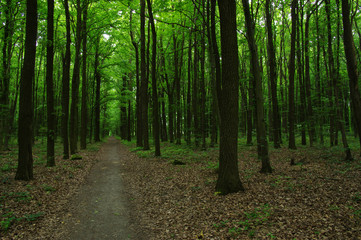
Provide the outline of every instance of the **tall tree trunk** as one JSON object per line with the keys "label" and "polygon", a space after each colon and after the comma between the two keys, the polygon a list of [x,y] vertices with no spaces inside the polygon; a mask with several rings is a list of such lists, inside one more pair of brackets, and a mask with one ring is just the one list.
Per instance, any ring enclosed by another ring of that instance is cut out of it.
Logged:
{"label": "tall tree trunk", "polygon": [[148,10],[149,15],[150,19],[152,34],[152,67],[151,71],[152,75],[152,84],[153,106],[153,135],[155,147],[155,156],[159,156],[161,155],[160,148],[160,129],[159,118],[160,120],[159,113],[159,106],[157,88],[156,64],[157,48],[157,38],[154,20],[153,15],[152,6],[150,0],[147,0]]}
{"label": "tall tree trunk", "polygon": [[[305,85],[307,104],[308,127],[310,146],[313,146],[313,143],[315,139],[315,122],[314,118],[312,101],[311,94],[311,90],[310,69],[310,59],[309,42],[310,44],[309,35],[309,23],[311,16],[313,12],[308,12],[306,17],[305,30],[305,81]],[[318,1],[316,1],[316,8],[318,8],[317,3],[318,5]]]}
{"label": "tall tree trunk", "polygon": [[198,80],[199,58],[198,47],[197,34],[197,30],[196,28],[194,35],[194,55],[193,60],[194,58],[193,69],[193,86],[192,99],[193,119],[193,131],[195,138],[195,146],[199,148],[200,136],[199,115],[198,111],[199,109],[198,90],[198,85],[199,87]]}
{"label": "tall tree trunk", "polygon": [[68,0],[64,0],[64,4],[66,19],[66,46],[65,55],[63,63],[63,68],[62,91],[62,128],[63,150],[63,159],[69,159],[69,132],[68,128],[69,114],[69,95],[70,73],[70,63],[71,57],[70,46],[71,42],[70,23],[70,18]]}
{"label": "tall tree trunk", "polygon": [[187,102],[186,109],[187,107],[186,122],[186,139],[187,145],[191,145],[191,136],[192,130],[191,132],[192,126],[192,107],[191,102],[192,104],[191,84],[192,75],[191,77],[191,71],[192,65],[191,67],[192,61],[192,31],[191,29],[189,33],[188,52],[188,68],[187,75],[188,79],[187,86]]}
{"label": "tall tree trunk", "polygon": [[278,104],[277,91],[277,81],[276,62],[275,51],[273,41],[272,18],[270,12],[270,0],[266,0],[266,16],[267,32],[268,36],[267,37],[268,43],[267,47],[268,51],[268,61],[270,74],[271,90],[272,100],[273,134],[274,148],[280,148],[280,132],[281,124]]}
{"label": "tall tree trunk", "polygon": [[360,142],[361,147],[361,99],[359,89],[358,76],[357,65],[356,52],[352,32],[352,26],[350,22],[350,9],[349,5],[348,0],[342,0],[342,14],[344,30],[343,38],[344,42],[344,47],[347,63],[347,67],[349,79],[350,94],[351,100],[351,107],[353,114],[355,118],[356,128]]}
{"label": "tall tree trunk", "polygon": [[95,127],[94,136],[94,141],[96,142],[100,142],[100,94],[101,80],[101,76],[98,68],[99,68],[99,54],[100,35],[97,40],[96,47],[95,57],[95,61],[94,74],[96,83],[95,98],[95,118],[94,122]]}
{"label": "tall tree trunk", "polygon": [[176,144],[179,145],[181,144],[181,113],[180,84],[179,63],[179,55],[178,42],[175,33],[173,33],[173,37],[174,55],[174,71],[175,91],[175,102],[176,122],[176,132],[175,130],[176,136]]}
{"label": "tall tree trunk", "polygon": [[72,81],[72,91],[70,115],[70,154],[74,154],[77,152],[78,134],[78,109],[79,95],[80,61],[80,54],[82,35],[81,36],[82,26],[82,20],[81,18],[82,14],[81,1],[77,0],[77,6],[76,4],[77,12],[76,37],[75,48],[75,56],[73,72]]}
{"label": "tall tree trunk", "polygon": [[82,89],[81,110],[81,123],[80,144],[80,148],[82,149],[86,149],[87,131],[88,120],[87,117],[88,113],[87,106],[87,18],[88,4],[88,0],[83,0],[83,8],[82,37],[83,46],[82,57]]}
{"label": "tall tree trunk", "polygon": [[264,112],[263,92],[262,88],[261,69],[259,65],[257,47],[254,37],[254,25],[253,20],[250,13],[249,4],[248,0],[242,0],[244,13],[246,24],[246,29],[249,48],[251,55],[251,62],[253,74],[255,85],[256,105],[257,125],[257,130],[259,138],[258,145],[259,152],[258,153],[258,157],[262,160],[262,164],[261,173],[271,173],[272,169],[270,163],[268,152],[268,146],[265,123]]}
{"label": "tall tree trunk", "polygon": [[9,121],[9,96],[10,76],[10,72],[12,52],[12,40],[14,24],[13,13],[12,0],[6,0],[5,13],[4,36],[3,43],[3,47],[2,51],[3,55],[2,63],[3,67],[3,73],[2,80],[0,80],[0,141],[0,150],[5,150],[8,148],[6,139],[8,138],[9,130],[10,126]]}
{"label": "tall tree trunk", "polygon": [[294,86],[295,64],[295,46],[296,38],[297,20],[296,7],[297,9],[298,1],[296,0],[292,0],[292,7],[291,14],[292,22],[291,43],[291,49],[289,61],[289,114],[288,118],[289,122],[289,148],[292,149],[296,149],[295,138],[295,107]]}
{"label": "tall tree trunk", "polygon": [[29,180],[33,179],[33,167],[32,144],[32,133],[33,113],[32,88],[34,76],[35,64],[36,49],[37,29],[38,25],[37,20],[37,0],[26,0],[26,28],[25,51],[25,55],[23,68],[21,76],[20,89],[19,115],[18,124],[18,143],[19,147],[17,172],[15,178],[17,180]]}
{"label": "tall tree trunk", "polygon": [[54,150],[55,134],[55,121],[54,100],[53,73],[54,51],[54,0],[48,0],[47,30],[47,57],[46,74],[47,96],[47,127],[48,125],[47,132],[47,166],[50,167],[55,166]]}
{"label": "tall tree trunk", "polygon": [[140,27],[141,31],[140,36],[141,34],[141,48],[140,52],[141,58],[141,73],[140,94],[141,94],[140,98],[141,104],[142,122],[142,126],[143,146],[144,150],[149,150],[149,146],[148,125],[148,81],[146,69],[146,50],[145,27],[145,0],[140,0],[140,5],[141,9],[140,13],[141,19],[141,25]]}
{"label": "tall tree trunk", "polygon": [[236,4],[235,0],[222,0],[218,2],[220,16],[221,38],[222,66],[222,83],[217,83],[222,86],[221,92],[217,92],[220,96],[220,115],[221,119],[220,130],[219,172],[216,188],[216,192],[222,194],[226,194],[234,192],[243,191],[244,189],[239,177],[237,148],[238,122],[238,87],[239,75],[237,70],[239,66],[236,25]]}

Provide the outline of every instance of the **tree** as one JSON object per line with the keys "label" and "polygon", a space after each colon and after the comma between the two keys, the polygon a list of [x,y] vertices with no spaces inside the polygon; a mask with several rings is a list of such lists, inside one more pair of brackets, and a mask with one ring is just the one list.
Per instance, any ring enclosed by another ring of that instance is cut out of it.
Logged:
{"label": "tree", "polygon": [[82,22],[81,18],[82,14],[82,9],[80,0],[77,0],[76,8],[77,10],[76,36],[75,43],[75,56],[73,72],[72,81],[72,90],[70,116],[70,154],[73,154],[77,152],[78,134],[78,115],[79,89],[80,67],[80,58],[81,40]]}
{"label": "tree", "polygon": [[246,24],[246,28],[248,43],[251,54],[251,61],[253,78],[255,88],[256,102],[256,111],[257,131],[258,153],[259,158],[262,160],[262,164],[261,173],[271,173],[272,171],[270,164],[268,152],[268,145],[266,133],[264,114],[262,82],[261,75],[261,69],[259,65],[258,55],[257,50],[257,46],[254,37],[254,24],[250,13],[248,0],[242,0],[244,13]]}
{"label": "tree", "polygon": [[87,127],[87,121],[88,123],[87,116],[87,69],[87,33],[88,35],[87,28],[88,4],[88,0],[83,0],[83,12],[82,33],[82,45],[83,49],[82,54],[82,90],[81,111],[81,123],[80,144],[80,148],[82,149],[86,149]]}
{"label": "tree", "polygon": [[219,173],[216,186],[216,193],[225,194],[244,190],[239,177],[237,147],[238,123],[238,80],[239,74],[237,70],[238,68],[238,52],[236,26],[236,4],[235,0],[219,0],[218,3],[220,16],[221,38],[222,70],[222,87],[219,92],[220,98],[220,139],[219,162]]}
{"label": "tree", "polygon": [[24,63],[21,75],[20,88],[19,118],[18,123],[18,144],[19,148],[17,172],[15,178],[17,180],[29,180],[33,179],[33,167],[32,144],[32,135],[33,112],[32,89],[35,67],[36,45],[38,21],[37,20],[37,0],[26,0],[26,26],[25,49]]}
{"label": "tree", "polygon": [[288,117],[289,123],[289,148],[292,149],[296,149],[295,138],[295,107],[294,90],[294,86],[295,64],[295,44],[296,40],[297,18],[296,10],[297,6],[297,0],[292,0],[291,13],[292,22],[291,39],[291,49],[289,61],[289,113]]}
{"label": "tree", "polygon": [[268,60],[269,70],[270,74],[269,77],[271,84],[272,103],[273,123],[273,139],[275,148],[280,148],[280,142],[281,124],[279,110],[277,94],[277,82],[276,61],[274,45],[273,40],[272,19],[270,12],[270,0],[266,0],[266,16],[267,34],[268,45],[267,43],[268,56]]}
{"label": "tree", "polygon": [[66,19],[66,44],[65,55],[63,60],[62,87],[62,100],[61,98],[62,106],[62,127],[63,149],[63,159],[69,159],[69,130],[68,126],[69,118],[69,93],[70,75],[70,71],[71,53],[70,49],[71,41],[70,22],[70,18],[68,0],[64,0],[64,4]]}
{"label": "tree", "polygon": [[50,167],[55,166],[54,152],[55,132],[55,122],[54,99],[53,81],[54,49],[54,0],[48,0],[48,4],[47,27],[47,57],[46,72],[47,94],[47,121],[48,125],[47,134],[47,166]]}
{"label": "tree", "polygon": [[148,81],[146,71],[146,51],[145,28],[145,0],[140,0],[140,4],[141,10],[140,14],[141,18],[141,24],[140,28],[141,34],[140,32],[141,38],[141,46],[140,50],[141,60],[140,66],[141,66],[140,72],[141,70],[140,97],[140,104],[142,116],[142,124],[143,146],[144,150],[149,150],[149,146],[148,119]]}
{"label": "tree", "polygon": [[352,32],[352,26],[350,22],[350,8],[348,0],[342,0],[342,15],[344,30],[343,37],[344,45],[344,49],[346,57],[347,64],[347,68],[349,79],[349,84],[351,100],[351,109],[355,118],[356,128],[360,142],[361,147],[361,99],[359,90],[358,77],[357,65],[356,52]]}
{"label": "tree", "polygon": [[150,19],[149,20],[151,24],[152,36],[152,66],[151,70],[152,78],[152,84],[153,106],[153,133],[155,148],[155,156],[159,156],[161,155],[160,148],[160,136],[159,111],[159,106],[157,88],[156,64],[157,48],[157,38],[154,20],[152,6],[150,0],[147,0],[148,10],[149,15]]}

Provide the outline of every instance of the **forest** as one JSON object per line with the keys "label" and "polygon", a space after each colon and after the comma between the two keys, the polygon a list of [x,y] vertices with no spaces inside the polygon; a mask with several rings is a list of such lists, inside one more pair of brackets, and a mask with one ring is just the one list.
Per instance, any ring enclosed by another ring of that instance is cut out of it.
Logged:
{"label": "forest", "polygon": [[[157,172],[151,165],[155,164],[172,172],[176,168],[186,171],[197,168],[212,174],[212,178],[206,186],[202,196],[210,202],[222,201],[216,197],[232,198],[236,194],[256,194],[267,182],[267,192],[278,194],[282,190],[306,194],[310,189],[303,189],[301,185],[320,181],[320,185],[349,186],[337,206],[330,202],[333,213],[339,210],[340,219],[347,219],[343,229],[333,229],[328,232],[313,230],[305,236],[334,237],[343,232],[347,238],[360,231],[361,207],[360,171],[361,167],[361,98],[359,89],[361,64],[361,8],[358,0],[270,0],[261,1],[233,0],[117,0],[2,0],[0,4],[0,46],[1,50],[0,85],[0,179],[4,185],[1,189],[0,204],[0,236],[18,222],[37,220],[45,213],[16,218],[10,203],[17,205],[20,198],[11,184],[22,187],[43,178],[50,182],[64,179],[59,170],[65,163],[86,175],[107,140],[116,138],[139,158],[157,162],[144,166]],[[272,238],[274,232],[265,233],[259,230],[275,217],[277,211],[265,203],[254,210],[245,224],[236,223],[231,219],[215,223],[213,230],[221,235],[195,230],[190,234],[198,239],[211,236],[238,238],[246,237]],[[160,239],[190,238],[168,232]],[[36,184],[50,196],[53,191],[49,184]],[[162,176],[174,185],[177,171],[171,176]],[[334,223],[336,217],[331,214],[326,220]],[[199,190],[198,185],[190,187],[192,192]],[[125,176],[131,187],[137,185]],[[26,189],[19,192],[29,194],[31,189]],[[162,158],[168,165],[158,163]]]}

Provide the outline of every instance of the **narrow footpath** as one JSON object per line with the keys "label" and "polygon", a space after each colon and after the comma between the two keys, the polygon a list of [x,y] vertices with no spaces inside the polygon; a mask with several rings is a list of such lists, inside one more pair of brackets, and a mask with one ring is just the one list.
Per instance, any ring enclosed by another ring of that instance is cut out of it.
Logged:
{"label": "narrow footpath", "polygon": [[125,193],[121,177],[121,158],[126,156],[121,150],[119,141],[112,137],[108,141],[102,148],[102,154],[100,154],[100,161],[93,167],[84,184],[80,188],[79,193],[72,199],[71,208],[74,209],[64,221],[64,235],[61,239],[87,240],[94,239],[119,239],[123,240],[130,239],[142,239],[130,230],[130,214],[131,208]]}

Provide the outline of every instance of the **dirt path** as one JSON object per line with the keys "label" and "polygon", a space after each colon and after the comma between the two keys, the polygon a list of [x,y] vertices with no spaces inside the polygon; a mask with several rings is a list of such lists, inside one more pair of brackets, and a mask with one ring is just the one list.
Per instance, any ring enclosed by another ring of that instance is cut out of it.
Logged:
{"label": "dirt path", "polygon": [[72,211],[64,221],[64,227],[65,231],[61,237],[63,239],[125,239],[142,239],[139,235],[130,230],[131,223],[130,218],[131,211],[129,201],[128,201],[122,181],[122,163],[121,158],[127,158],[127,153],[120,146],[119,141],[114,138],[109,138],[108,142],[102,148],[101,160],[93,167],[84,185],[80,188],[79,192],[72,201],[71,206]]}

